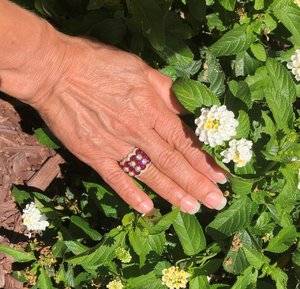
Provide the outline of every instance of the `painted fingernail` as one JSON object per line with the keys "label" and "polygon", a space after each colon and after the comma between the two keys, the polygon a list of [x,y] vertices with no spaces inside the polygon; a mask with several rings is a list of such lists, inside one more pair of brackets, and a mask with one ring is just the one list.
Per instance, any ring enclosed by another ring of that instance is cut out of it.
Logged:
{"label": "painted fingernail", "polygon": [[200,203],[197,200],[190,196],[186,196],[181,199],[180,207],[183,212],[191,214],[195,214],[199,211],[200,207]]}
{"label": "painted fingernail", "polygon": [[215,192],[210,192],[212,193],[208,193],[208,195],[207,195],[204,203],[209,207],[214,209],[219,210],[223,209],[226,205],[227,203],[227,199],[223,196]]}
{"label": "painted fingernail", "polygon": [[153,209],[154,208],[153,203],[151,200],[146,200],[142,202],[138,205],[137,210],[138,212],[146,214],[149,214]]}

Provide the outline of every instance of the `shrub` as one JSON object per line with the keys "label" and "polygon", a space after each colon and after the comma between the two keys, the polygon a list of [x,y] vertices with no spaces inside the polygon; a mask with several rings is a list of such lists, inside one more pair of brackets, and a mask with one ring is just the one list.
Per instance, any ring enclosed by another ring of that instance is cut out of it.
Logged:
{"label": "shrub", "polygon": [[[144,190],[153,195],[158,210],[153,217],[142,216],[132,211],[92,172],[82,168],[75,160],[71,160],[65,175],[65,184],[58,187],[60,194],[53,194],[53,186],[47,195],[14,189],[15,198],[21,207],[33,201],[38,209],[47,217],[50,226],[40,237],[32,238],[25,251],[0,246],[0,251],[14,257],[16,262],[26,262],[13,274],[34,288],[107,288],[149,289],[178,288],[204,289],[299,288],[300,248],[298,244],[299,232],[300,193],[299,188],[300,151],[299,134],[300,120],[295,101],[300,94],[300,50],[300,5],[299,0],[239,0],[129,0],[125,1],[113,0],[50,0],[19,0],[18,2],[49,20],[63,32],[74,35],[88,35],[138,54],[149,63],[174,79],[173,90],[179,100],[191,114],[184,120],[194,127],[194,120],[199,117],[201,108],[224,105],[233,112],[238,124],[234,140],[248,139],[248,157],[244,163],[237,160],[236,155],[238,143],[226,140],[222,145],[210,146],[209,142],[202,147],[226,170],[231,173],[230,182],[221,186],[229,201],[227,207],[218,213],[204,208],[195,216],[184,214],[166,203],[141,184]],[[39,138],[52,145],[48,138],[39,129]],[[247,142],[242,141],[241,148]]]}

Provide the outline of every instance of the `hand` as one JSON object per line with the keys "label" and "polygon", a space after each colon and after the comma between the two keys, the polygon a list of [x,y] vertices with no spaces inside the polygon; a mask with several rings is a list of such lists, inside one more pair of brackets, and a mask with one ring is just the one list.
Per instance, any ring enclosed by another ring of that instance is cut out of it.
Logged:
{"label": "hand", "polygon": [[[58,59],[63,59],[57,68],[56,79],[26,101],[34,106],[40,113],[50,128],[69,150],[80,159],[95,169],[102,177],[128,204],[141,213],[149,213],[153,208],[153,204],[150,198],[136,186],[132,178],[123,172],[117,163],[137,146],[148,154],[152,163],[138,178],[150,187],[162,197],[185,212],[193,214],[198,211],[200,206],[199,201],[210,208],[221,209],[225,206],[226,200],[217,186],[216,181],[222,183],[226,181],[225,175],[200,148],[200,144],[192,131],[182,123],[175,113],[179,111],[180,107],[171,95],[171,80],[150,67],[136,56],[109,46],[82,39],[59,35],[60,46],[65,48]],[[61,45],[62,41],[66,44]]]}

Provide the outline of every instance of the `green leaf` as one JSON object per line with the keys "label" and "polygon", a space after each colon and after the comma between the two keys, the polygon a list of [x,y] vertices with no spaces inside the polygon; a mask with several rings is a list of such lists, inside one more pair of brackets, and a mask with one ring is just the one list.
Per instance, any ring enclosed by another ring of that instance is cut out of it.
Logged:
{"label": "green leaf", "polygon": [[229,11],[233,11],[235,7],[236,3],[236,0],[219,0],[219,2],[225,9]]}
{"label": "green leaf", "polygon": [[239,139],[242,138],[247,138],[249,134],[250,130],[250,120],[248,115],[245,111],[241,110],[240,109],[238,119],[239,125],[238,125],[235,138]]}
{"label": "green leaf", "polygon": [[190,112],[195,113],[197,109],[203,106],[210,106],[216,104],[220,104],[218,99],[205,85],[200,82],[194,80],[188,79],[179,79],[174,82],[173,86],[173,90],[176,96],[182,105]]}
{"label": "green leaf", "polygon": [[8,246],[1,244],[0,245],[0,252],[13,258],[15,262],[19,262],[20,263],[32,261],[36,259],[33,253],[31,252],[26,252],[12,248]]}
{"label": "green leaf", "polygon": [[300,19],[300,10],[298,6],[293,3],[293,0],[275,0],[272,4],[270,8],[272,9],[275,15],[291,33],[293,35],[293,39],[294,43],[298,46],[300,45],[300,25],[299,27]]}
{"label": "green leaf", "polygon": [[102,235],[98,232],[92,228],[90,226],[88,222],[84,219],[78,216],[72,216],[70,219],[72,223],[78,227],[89,236],[92,240],[97,241],[99,241],[102,237]]}
{"label": "green leaf", "polygon": [[265,90],[265,94],[266,100],[271,110],[276,123],[278,128],[284,129],[292,126],[293,112],[292,102],[295,100],[296,94],[296,90],[295,85],[291,76],[285,67],[274,59],[268,59],[266,67],[270,81]]}
{"label": "green leaf", "polygon": [[131,13],[135,18],[142,30],[145,36],[150,42],[153,47],[158,50],[162,50],[165,45],[166,41],[165,36],[166,38],[165,31],[165,14],[164,12],[155,0],[146,0],[142,1],[138,0],[127,0],[127,5]]}
{"label": "green leaf", "polygon": [[111,261],[115,256],[115,250],[123,244],[125,239],[126,233],[121,230],[116,236],[112,237],[108,235],[100,244],[95,247],[90,249],[79,255],[71,258],[66,261],[69,263],[75,265],[80,265],[84,267],[91,268],[96,268]]}
{"label": "green leaf", "polygon": [[217,56],[225,56],[234,55],[240,52],[245,51],[247,50],[254,41],[255,37],[253,33],[249,28],[247,25],[237,25],[237,26],[233,28],[233,29],[226,33],[210,47],[210,49],[216,57]]}
{"label": "green leaf", "polygon": [[267,57],[265,49],[263,45],[259,43],[255,43],[254,45],[253,43],[250,47],[253,54],[257,59],[264,62],[265,60],[266,62]]}
{"label": "green leaf", "polygon": [[271,239],[266,249],[265,250],[270,252],[277,253],[281,253],[289,249],[289,248],[295,241],[297,237],[297,233],[296,229],[293,225],[281,229],[277,235]]}
{"label": "green leaf", "polygon": [[34,134],[38,141],[38,142],[47,147],[53,149],[59,149],[60,147],[56,138],[52,135],[48,129],[39,128],[34,130]]}
{"label": "green leaf", "polygon": [[149,233],[152,234],[157,234],[167,230],[173,223],[174,221],[177,217],[179,213],[179,209],[175,209],[163,216],[162,217],[154,226],[149,227]]}
{"label": "green leaf", "polygon": [[210,287],[208,281],[207,276],[199,276],[192,278],[189,283],[189,289],[209,289]]}
{"label": "green leaf", "polygon": [[195,215],[191,215],[182,213],[179,213],[176,219],[173,224],[173,226],[179,239],[184,252],[186,255],[191,256],[195,255],[206,248],[206,240],[202,228]]}
{"label": "green leaf", "polygon": [[258,270],[260,270],[265,264],[269,264],[270,260],[269,258],[263,255],[264,254],[248,246],[243,246],[242,250],[244,251],[246,257],[249,264]]}
{"label": "green leaf", "polygon": [[127,284],[126,288],[131,289],[165,289],[165,287],[166,286],[162,285],[161,279],[157,277],[153,271],[145,275],[143,275],[136,277],[127,279]]}
{"label": "green leaf", "polygon": [[249,234],[246,230],[242,230],[235,234],[232,240],[231,246],[224,260],[223,265],[224,268],[227,272],[238,275],[239,274],[246,269],[249,265],[249,264],[243,250],[242,249],[245,245],[250,246],[248,247],[252,246],[252,242],[251,238]]}
{"label": "green leaf", "polygon": [[250,288],[247,286],[251,285],[251,288],[256,288],[256,284],[258,276],[258,271],[256,270],[252,267],[248,267],[242,274],[242,275],[237,278],[237,280],[232,287],[232,289],[245,289]]}
{"label": "green leaf", "polygon": [[262,10],[264,7],[264,0],[255,0],[255,2],[254,6],[255,10]]}
{"label": "green leaf", "polygon": [[87,251],[88,250],[90,249],[86,246],[77,241],[64,241],[64,242],[67,247],[74,255],[78,255],[83,253]]}
{"label": "green leaf", "polygon": [[37,281],[38,287],[40,289],[52,289],[53,287],[51,280],[48,274],[45,270],[46,269],[40,268],[40,273],[38,279],[38,283]]}
{"label": "green leaf", "polygon": [[272,266],[267,266],[267,274],[275,281],[276,285],[276,289],[287,289],[288,276],[287,275],[283,270],[278,267]]}
{"label": "green leaf", "polygon": [[255,180],[253,179],[245,179],[238,176],[234,176],[234,174],[230,179],[231,186],[234,193],[238,195],[242,195],[251,193],[252,188]]}
{"label": "green leaf", "polygon": [[19,205],[23,205],[24,203],[30,201],[28,200],[32,200],[31,194],[14,186],[12,190],[12,193],[15,200]]}
{"label": "green leaf", "polygon": [[218,214],[214,220],[208,225],[207,229],[208,233],[216,239],[223,239],[228,237],[232,235],[236,232],[242,229],[247,227],[251,220],[254,213],[256,206],[249,198],[245,196],[233,202],[233,204],[226,210]]}
{"label": "green leaf", "polygon": [[202,72],[199,75],[198,79],[202,82],[209,83],[210,85],[210,89],[216,96],[220,97],[225,91],[225,85],[224,83],[225,79],[225,75],[220,64],[218,60],[213,54],[208,51],[206,53],[206,60],[204,64],[204,68]]}

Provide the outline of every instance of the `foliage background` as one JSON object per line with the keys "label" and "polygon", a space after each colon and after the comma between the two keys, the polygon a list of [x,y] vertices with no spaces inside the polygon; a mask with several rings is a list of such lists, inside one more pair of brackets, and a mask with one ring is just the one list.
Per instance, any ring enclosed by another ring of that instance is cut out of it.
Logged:
{"label": "foliage background", "polygon": [[[21,208],[34,199],[51,222],[51,227],[42,237],[30,242],[25,252],[1,246],[0,251],[12,255],[19,264],[14,273],[18,278],[34,288],[104,288],[109,281],[115,278],[121,278],[126,287],[132,289],[160,289],[167,288],[160,281],[162,269],[177,264],[192,274],[189,289],[252,288],[299,288],[300,260],[299,231],[300,193],[298,187],[298,179],[300,151],[299,134],[300,119],[297,109],[297,98],[300,94],[300,87],[286,67],[286,63],[300,45],[300,7],[291,0],[257,0],[253,1],[219,0],[126,0],[18,0],[17,3],[35,12],[49,21],[65,34],[89,36],[137,54],[150,64],[173,78],[175,95],[192,114],[183,120],[193,127],[193,119],[198,116],[200,107],[215,104],[224,104],[234,112],[239,121],[237,138],[245,137],[253,141],[255,156],[250,164],[243,168],[228,167],[232,175],[229,183],[221,187],[229,199],[229,205],[219,214],[204,208],[195,216],[184,215],[173,209],[142,184],[137,184],[153,196],[155,203],[160,210],[153,218],[143,217],[131,211],[94,173],[65,152],[43,126],[34,132],[38,139],[43,143],[58,150],[67,156],[68,162],[64,170],[64,179],[53,184],[45,194],[14,188],[14,195]],[[128,249],[133,257],[132,262],[125,264],[116,258],[116,248],[121,246]],[[221,148],[203,147],[219,161]],[[212,277],[208,283],[207,276]]]}

